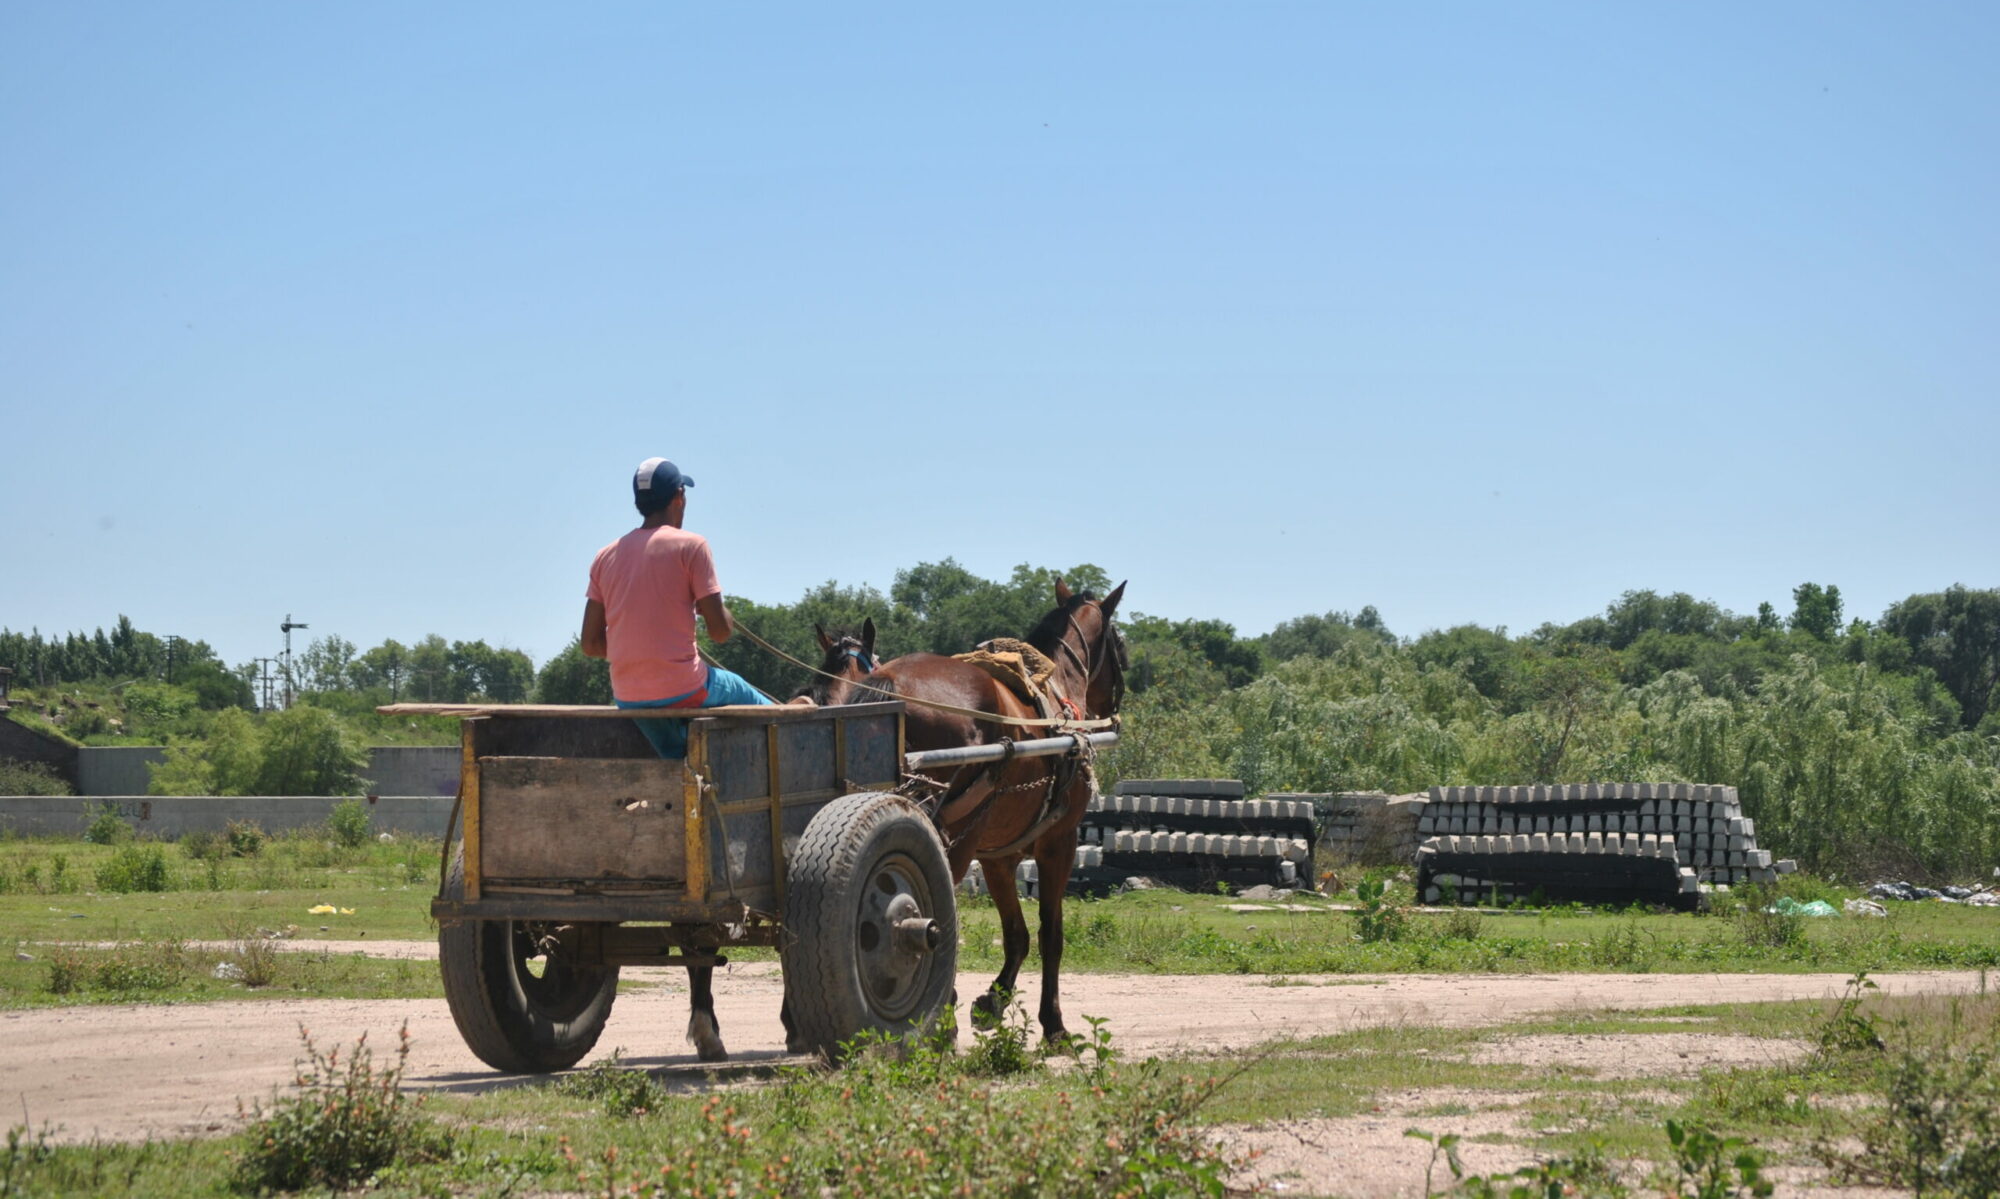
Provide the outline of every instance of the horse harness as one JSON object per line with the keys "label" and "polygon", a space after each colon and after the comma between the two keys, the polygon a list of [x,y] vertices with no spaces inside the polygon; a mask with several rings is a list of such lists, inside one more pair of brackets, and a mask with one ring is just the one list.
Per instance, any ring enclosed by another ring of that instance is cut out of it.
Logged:
{"label": "horse harness", "polygon": [[[1067,734],[1076,740],[1076,750],[1064,753],[1046,778],[1047,791],[1040,813],[1025,832],[1001,848],[979,856],[1004,859],[1030,845],[1066,815],[1060,801],[1081,773],[1094,778],[1095,748],[1084,731],[1070,730]],[[1006,787],[995,786],[964,819],[964,832],[952,840],[953,846],[975,833],[982,823],[983,816],[1001,795],[1025,792],[1045,786],[1043,779],[1038,778]],[[1057,644],[1081,668],[1086,689],[1109,649],[1108,632],[1087,656],[1071,645],[1066,635]],[[1045,684],[1046,696],[1066,712],[1071,720],[1080,722],[1086,719],[1083,709],[1060,690],[1053,676]],[[1000,744],[1008,749],[1008,754],[988,768],[996,776],[1012,762],[1012,738],[1003,738]],[[926,806],[935,821],[940,816],[946,792],[939,791]],[[1090,646],[1089,639],[1071,612],[1066,619],[1082,644]],[[1041,703],[1045,715],[1049,714],[1048,703]]]}

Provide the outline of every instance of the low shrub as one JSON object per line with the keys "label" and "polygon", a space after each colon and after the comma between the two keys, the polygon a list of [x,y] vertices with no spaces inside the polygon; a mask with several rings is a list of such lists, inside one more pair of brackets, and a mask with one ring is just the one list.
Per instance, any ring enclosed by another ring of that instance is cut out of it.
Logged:
{"label": "low shrub", "polygon": [[585,1155],[564,1140],[561,1153],[569,1176],[547,1190],[642,1198],[918,1195],[1031,1195],[1047,1199],[1097,1199],[1106,1195],[1223,1197],[1226,1161],[1192,1123],[1201,1104],[1222,1084],[1179,1076],[1164,1062],[1120,1063],[1097,1024],[1074,1073],[1041,1075],[1036,1067],[1002,1082],[976,1071],[970,1055],[955,1055],[946,1036],[908,1041],[867,1037],[842,1048],[840,1069],[805,1068],[783,1071],[775,1086],[693,1100],[650,1094],[657,1084],[638,1072],[601,1067],[549,1085],[621,1104],[644,1096],[649,1141],[670,1147],[654,1153],[609,1146]]}
{"label": "low shrub", "polygon": [[69,782],[47,764],[0,757],[0,795],[13,796],[67,796],[75,793]]}
{"label": "low shrub", "polygon": [[252,924],[233,918],[222,926],[229,945],[229,962],[236,967],[236,979],[252,990],[268,986],[276,981],[279,970],[280,951],[272,939],[264,935]]}
{"label": "low shrub", "polygon": [[114,845],[130,841],[133,837],[133,831],[130,825],[113,811],[106,808],[100,810],[87,827],[83,837],[85,841],[100,845]]}
{"label": "low shrub", "polygon": [[1358,883],[1355,889],[1357,907],[1353,914],[1358,938],[1365,943],[1400,941],[1407,931],[1408,911],[1390,897],[1387,881],[1379,877],[1369,877]]}
{"label": "low shrub", "polygon": [[115,945],[104,949],[65,945],[52,947],[45,957],[45,989],[52,995],[69,996],[92,990],[115,993],[126,993],[168,990],[183,984],[193,966],[186,945],[178,939]]}
{"label": "low shrub", "polygon": [[347,849],[358,848],[368,840],[370,828],[370,819],[366,804],[358,800],[349,799],[341,802],[333,808],[326,820],[328,831],[336,843]]}
{"label": "low shrub", "polygon": [[232,820],[227,822],[224,835],[231,855],[237,857],[254,857],[261,852],[269,840],[268,834],[254,821],[246,820],[242,821]]}
{"label": "low shrub", "polygon": [[1724,1138],[1701,1124],[1684,1125],[1668,1119],[1665,1127],[1679,1177],[1673,1194],[1688,1199],[1759,1199],[1772,1195],[1776,1184],[1763,1176],[1764,1156],[1741,1138]]}
{"label": "low shrub", "polygon": [[612,1057],[595,1063],[585,1069],[558,1081],[552,1087],[558,1093],[600,1102],[606,1115],[616,1118],[627,1118],[643,1115],[658,1107],[668,1093],[647,1071],[622,1067],[615,1052]]}
{"label": "low shrub", "polygon": [[221,834],[206,830],[187,833],[180,838],[179,845],[181,852],[191,860],[207,862],[218,860],[227,853],[227,842]]}
{"label": "low shrub", "polygon": [[7,1130],[5,1147],[0,1149],[0,1199],[11,1199],[41,1193],[36,1177],[42,1167],[54,1159],[56,1150],[52,1140],[54,1130],[46,1126],[33,1130],[25,1125],[13,1125]]}
{"label": "low shrub", "polygon": [[364,1033],[343,1061],[340,1048],[321,1053],[305,1028],[299,1030],[305,1053],[294,1081],[297,1094],[274,1095],[269,1109],[257,1104],[243,1114],[252,1122],[246,1133],[248,1146],[237,1160],[235,1179],[238,1188],[255,1192],[293,1191],[315,1186],[339,1190],[360,1184],[395,1162],[437,1157],[448,1149],[448,1138],[421,1115],[422,1098],[404,1095],[400,1087],[410,1047],[406,1024],[400,1029],[395,1065],[377,1069]]}
{"label": "low shrub", "polygon": [[1810,918],[1795,911],[1782,911],[1773,906],[1774,897],[1759,890],[1747,896],[1731,916],[1740,938],[1747,947],[1754,949],[1796,950],[1807,944],[1806,921]]}
{"label": "low shrub", "polygon": [[1478,939],[1483,921],[1481,914],[1475,911],[1460,908],[1447,914],[1437,927],[1439,938],[1446,940],[1469,941]]}
{"label": "low shrub", "polygon": [[1902,1021],[1882,1054],[1883,1105],[1872,1112],[1860,1131],[1863,1152],[1854,1155],[1823,1146],[1820,1155],[1853,1179],[1913,1190],[1916,1194],[1946,1199],[2000,1196],[2000,1022],[1986,1006],[1984,1026],[1968,1028],[1965,1011],[1955,999],[1941,1035],[1925,1035]]}
{"label": "low shrub", "polygon": [[126,845],[96,871],[96,883],[99,890],[120,893],[143,892],[161,892],[169,889],[170,881],[164,850],[158,844]]}
{"label": "low shrub", "polygon": [[[1033,1050],[1034,1036],[1025,1006],[1016,1001],[998,1019],[982,1016],[975,1010],[973,1044],[961,1061],[967,1073],[983,1077],[1002,1077],[1024,1073],[1037,1065],[1038,1057]],[[953,1022],[955,1028],[956,1013],[947,1013]]]}

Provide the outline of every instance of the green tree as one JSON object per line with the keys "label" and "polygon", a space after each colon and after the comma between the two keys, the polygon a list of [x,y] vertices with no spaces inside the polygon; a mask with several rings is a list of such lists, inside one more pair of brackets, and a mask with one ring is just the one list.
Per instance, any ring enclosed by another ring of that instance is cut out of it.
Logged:
{"label": "green tree", "polygon": [[1489,629],[1476,625],[1461,625],[1448,630],[1427,632],[1410,645],[1409,653],[1419,666],[1445,667],[1457,670],[1484,696],[1511,711],[1518,706],[1524,671],[1521,650],[1506,635],[1505,628]]}
{"label": "green tree", "polygon": [[410,698],[419,702],[462,702],[466,697],[462,692],[454,693],[455,680],[452,675],[450,648],[442,637],[431,633],[410,648],[407,667]]}
{"label": "green tree", "polygon": [[1394,645],[1395,639],[1373,606],[1368,604],[1355,616],[1343,611],[1301,616],[1281,623],[1261,638],[1264,657],[1274,663],[1304,656],[1328,658],[1353,645]]}
{"label": "green tree", "polygon": [[1257,641],[1238,638],[1234,626],[1219,620],[1169,620],[1137,613],[1120,624],[1132,662],[1127,683],[1133,694],[1149,689],[1164,673],[1185,669],[1180,660],[1186,658],[1188,666],[1206,670],[1213,678],[1215,687],[1242,687],[1263,673],[1263,653]]}
{"label": "green tree", "polygon": [[305,692],[322,692],[346,690],[354,686],[353,669],[356,657],[356,646],[338,635],[328,635],[313,640],[298,656],[294,667],[298,690]]}
{"label": "green tree", "polygon": [[256,778],[256,793],[267,795],[349,795],[359,793],[369,758],[334,714],[313,706],[299,706],[267,716],[263,732],[261,760]]}
{"label": "green tree", "polygon": [[396,639],[387,639],[381,644],[361,654],[354,662],[352,672],[356,685],[363,689],[382,689],[387,690],[390,702],[399,702],[403,690],[407,683],[408,650]]}
{"label": "green tree", "polygon": [[1995,705],[1996,688],[2000,688],[2000,589],[1975,590],[1956,584],[1942,592],[1916,594],[1894,604],[1885,613],[1880,623],[1882,631],[1906,643],[1913,661],[1932,670],[1958,702],[1964,727],[1977,728]]}
{"label": "green tree", "polygon": [[608,663],[601,659],[588,658],[582,653],[579,640],[573,638],[568,646],[545,663],[537,677],[535,694],[538,702],[557,704],[610,704],[612,700]]}
{"label": "green tree", "polygon": [[264,758],[264,732],[249,712],[238,707],[217,711],[199,735],[171,738],[166,748],[166,761],[150,766],[149,793],[157,795],[201,795],[232,796],[256,793]]}
{"label": "green tree", "polygon": [[1842,603],[1838,587],[1807,582],[1800,585],[1793,592],[1795,607],[1789,624],[1792,629],[1805,633],[1821,641],[1831,641],[1837,636],[1841,625]]}

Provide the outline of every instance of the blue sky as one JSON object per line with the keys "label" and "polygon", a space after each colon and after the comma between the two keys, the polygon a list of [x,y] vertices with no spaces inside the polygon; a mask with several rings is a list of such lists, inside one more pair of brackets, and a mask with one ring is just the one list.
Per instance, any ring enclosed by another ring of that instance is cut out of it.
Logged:
{"label": "blue sky", "polygon": [[2000,435],[1999,9],[1984,4],[1336,5],[841,6],[73,4],[0,7],[0,492],[0,625],[65,631],[114,621],[209,639],[231,662],[272,651],[286,613],[364,645],[434,632],[552,654],[575,632],[590,555],[631,523],[628,473],[645,456],[669,455],[698,480],[687,524],[711,537],[728,592],[781,602],[828,578],[887,586],[898,567],[951,556],[982,573],[1090,561],[1125,579],[1136,611],[1227,619],[1252,634],[1294,615],[1374,604],[1401,634],[1471,621],[1522,630],[1599,611],[1625,589],[1685,590],[1745,612],[1807,580],[1836,584],[1862,617],[1913,591],[2000,584],[1993,462]]}

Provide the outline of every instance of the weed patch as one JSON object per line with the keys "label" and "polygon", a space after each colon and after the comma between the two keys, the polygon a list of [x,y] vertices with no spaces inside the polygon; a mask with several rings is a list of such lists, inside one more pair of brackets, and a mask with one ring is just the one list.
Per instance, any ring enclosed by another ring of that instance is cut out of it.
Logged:
{"label": "weed patch", "polygon": [[644,1070],[624,1067],[615,1051],[612,1057],[595,1063],[583,1070],[563,1078],[550,1086],[554,1092],[600,1103],[605,1114],[614,1118],[628,1118],[647,1114],[665,1101],[669,1093]]}
{"label": "weed patch", "polygon": [[134,834],[131,826],[113,811],[106,808],[100,810],[87,827],[83,837],[84,841],[100,845],[114,845],[132,841]]}
{"label": "weed patch", "polygon": [[422,1098],[405,1096],[400,1085],[410,1046],[407,1025],[400,1030],[395,1065],[377,1069],[364,1033],[342,1063],[340,1048],[321,1053],[304,1027],[299,1030],[306,1054],[294,1081],[299,1094],[274,1097],[268,1110],[260,1104],[244,1114],[253,1121],[234,1177],[238,1188],[251,1192],[291,1191],[314,1185],[342,1189],[365,1181],[398,1161],[439,1157],[449,1149],[448,1138],[421,1115]]}
{"label": "weed patch", "polygon": [[368,840],[370,823],[367,807],[360,800],[348,799],[336,804],[326,819],[328,832],[337,844],[348,849],[358,848]]}
{"label": "weed patch", "polygon": [[92,990],[118,996],[169,990],[187,981],[193,963],[185,944],[177,940],[121,944],[104,949],[69,946],[52,946],[45,962],[45,989],[53,996],[72,997]]}
{"label": "weed patch", "polygon": [[1928,1027],[1911,1018],[1898,1021],[1879,1051],[1883,1106],[1864,1121],[1859,1133],[1865,1151],[1853,1156],[1822,1145],[1819,1155],[1851,1178],[1910,1188],[1918,1194],[1946,1199],[1969,1199],[2000,1194],[2000,1009],[1989,999],[1972,1007],[1954,1000],[1940,1020]]}
{"label": "weed patch", "polygon": [[162,892],[170,889],[170,879],[164,850],[159,844],[125,845],[108,861],[99,867],[96,873],[96,884],[100,890],[113,893]]}

